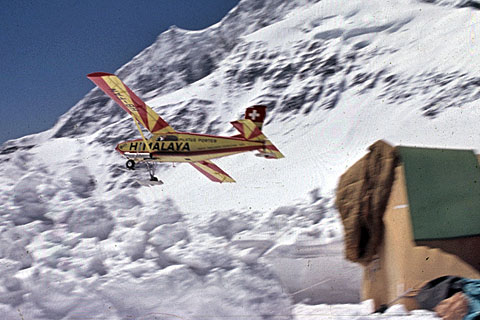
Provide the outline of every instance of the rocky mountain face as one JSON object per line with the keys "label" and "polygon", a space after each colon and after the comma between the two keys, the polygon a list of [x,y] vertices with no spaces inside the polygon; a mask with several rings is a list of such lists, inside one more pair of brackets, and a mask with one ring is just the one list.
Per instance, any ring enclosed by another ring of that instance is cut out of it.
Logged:
{"label": "rocky mountain face", "polygon": [[[307,3],[307,0],[283,1],[258,1],[243,1],[235,8],[220,22],[215,25],[203,30],[192,32],[172,26],[169,30],[161,34],[155,42],[132,59],[132,61],[121,67],[116,73],[128,85],[143,98],[147,98],[164,94],[183,88],[211,74],[242,41],[243,36],[252,33],[281,19],[292,10]],[[53,137],[77,136],[86,133],[93,127],[98,128],[115,122],[124,115],[122,110],[111,104],[109,99],[98,89],[94,89],[60,120],[60,124]],[[90,115],[90,110],[94,110],[94,114]],[[109,119],[100,123],[100,119]]]}

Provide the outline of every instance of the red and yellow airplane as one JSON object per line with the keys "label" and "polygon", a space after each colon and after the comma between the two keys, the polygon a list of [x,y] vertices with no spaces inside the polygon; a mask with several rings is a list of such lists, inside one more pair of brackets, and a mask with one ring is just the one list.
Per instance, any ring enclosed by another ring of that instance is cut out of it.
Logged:
{"label": "red and yellow airplane", "polygon": [[[134,169],[136,163],[146,163],[150,174],[151,181],[155,182],[159,180],[154,176],[153,163],[158,162],[187,162],[211,180],[215,182],[236,182],[231,177],[209,160],[249,151],[258,151],[257,155],[270,159],[276,159],[285,157],[280,152],[261,131],[266,114],[266,107],[257,105],[246,109],[245,119],[238,120],[230,123],[241,133],[231,137],[226,137],[176,131],[127,87],[117,76],[108,73],[96,72],[86,76],[131,115],[141,135],[141,139],[131,140],[117,144],[116,150],[128,159],[126,165],[128,169]],[[147,140],[141,129],[140,124],[152,134]]]}

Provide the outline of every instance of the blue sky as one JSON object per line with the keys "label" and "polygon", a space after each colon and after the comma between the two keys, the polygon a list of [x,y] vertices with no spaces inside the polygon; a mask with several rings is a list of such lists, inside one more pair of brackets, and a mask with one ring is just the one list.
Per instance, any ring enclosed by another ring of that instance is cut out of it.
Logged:
{"label": "blue sky", "polygon": [[86,78],[86,74],[97,71],[113,72],[142,50],[155,41],[156,37],[172,25],[191,30],[203,29],[221,20],[229,10],[237,4],[240,0],[165,0],[149,1],[127,0],[104,0],[100,1],[86,0],[45,0],[19,1],[0,0],[0,144],[10,139],[45,130],[53,126],[57,119],[83,97],[94,85]]}

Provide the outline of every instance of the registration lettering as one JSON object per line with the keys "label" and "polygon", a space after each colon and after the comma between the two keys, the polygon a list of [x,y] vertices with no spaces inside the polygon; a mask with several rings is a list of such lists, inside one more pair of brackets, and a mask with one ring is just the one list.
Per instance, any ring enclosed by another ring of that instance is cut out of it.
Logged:
{"label": "registration lettering", "polygon": [[129,99],[122,94],[124,93],[114,88],[111,89],[111,90],[122,102],[131,112],[135,112],[137,111],[134,105],[130,103],[129,104]]}
{"label": "registration lettering", "polygon": [[[190,147],[188,142],[150,142],[149,145],[151,151],[167,151],[171,152],[186,151],[190,151]],[[135,143],[130,143],[130,151],[148,151],[148,149],[145,143],[139,142],[133,142]]]}

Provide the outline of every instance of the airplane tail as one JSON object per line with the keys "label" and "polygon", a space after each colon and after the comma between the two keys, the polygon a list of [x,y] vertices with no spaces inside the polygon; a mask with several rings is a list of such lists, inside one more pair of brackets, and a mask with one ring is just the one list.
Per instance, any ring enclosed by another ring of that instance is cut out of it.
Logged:
{"label": "airplane tail", "polygon": [[268,159],[277,159],[284,158],[284,156],[273,144],[270,140],[266,140],[265,143],[264,149],[256,155],[262,157],[264,157]]}
{"label": "airplane tail", "polygon": [[257,127],[261,130],[263,125],[264,120],[266,116],[266,108],[268,107],[261,105],[256,105],[246,108],[245,115],[245,119],[247,119],[252,120]]}
{"label": "airplane tail", "polygon": [[248,119],[243,119],[241,120],[234,121],[230,123],[240,132],[240,136],[246,140],[262,142],[265,144],[262,150],[258,155],[270,159],[277,159],[285,157],[262,132],[256,124],[252,120]]}
{"label": "airplane tail", "polygon": [[237,121],[231,122],[234,127],[241,133],[235,136],[244,138],[248,140],[259,141],[268,140],[261,131],[266,115],[266,106],[262,105],[255,105],[248,107],[245,111],[245,118]]}

